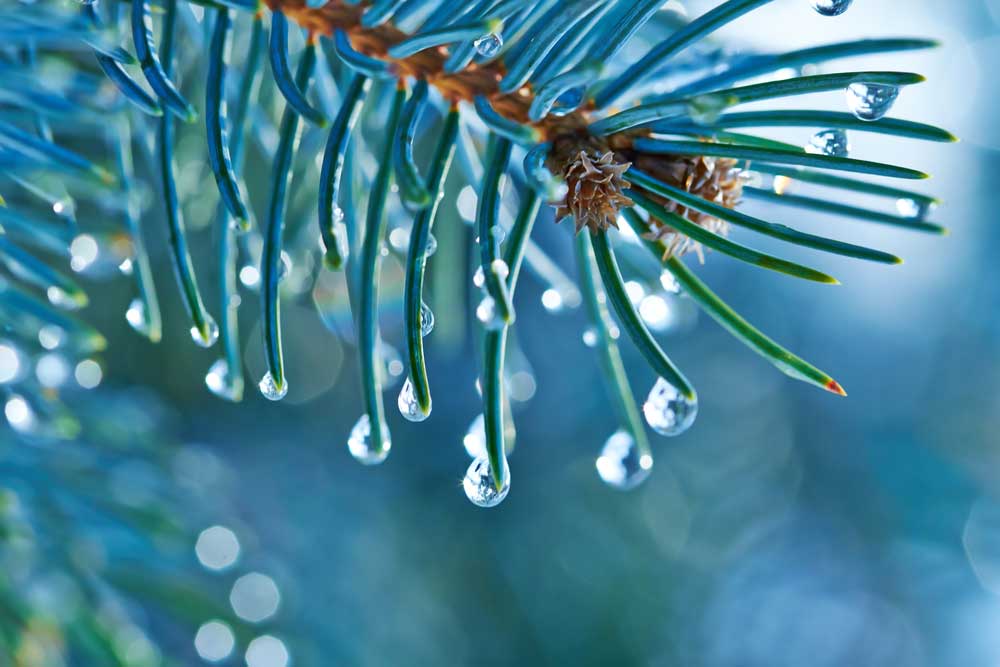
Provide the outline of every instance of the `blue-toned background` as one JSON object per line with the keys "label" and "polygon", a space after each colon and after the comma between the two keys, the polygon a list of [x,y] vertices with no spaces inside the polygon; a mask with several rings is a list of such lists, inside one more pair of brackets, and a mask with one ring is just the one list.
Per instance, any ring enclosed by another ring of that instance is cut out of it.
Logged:
{"label": "blue-toned background", "polygon": [[[995,267],[1000,230],[994,201],[1000,142],[995,110],[1000,98],[995,69],[1000,61],[1000,1],[858,0],[842,18],[821,18],[803,1],[786,0],[745,18],[721,33],[739,46],[778,50],[863,36],[929,36],[945,42],[937,51],[865,58],[860,68],[922,71],[930,81],[903,91],[893,114],[947,127],[963,139],[959,145],[938,145],[852,133],[852,155],[913,166],[935,176],[920,186],[946,200],[933,219],[952,228],[950,237],[921,236],[863,223],[780,209],[768,218],[900,253],[907,263],[891,268],[800,252],[798,257],[841,278],[841,287],[815,286],[710,255],[698,274],[749,319],[784,344],[834,375],[850,394],[843,400],[785,378],[704,317],[665,336],[663,344],[700,390],[700,414],[694,428],[679,439],[654,439],[655,466],[649,481],[632,493],[615,492],[597,479],[593,458],[616,426],[593,356],[580,338],[585,326],[582,312],[547,313],[530,273],[521,284],[517,331],[530,401],[514,403],[518,430],[511,495],[494,511],[477,510],[462,495],[460,481],[469,460],[461,441],[477,409],[475,349],[456,322],[465,312],[437,307],[438,329],[428,342],[435,399],[432,418],[410,425],[392,411],[393,453],[379,469],[360,468],[348,455],[345,437],[361,411],[353,347],[328,334],[308,302],[284,306],[291,394],[283,404],[266,403],[254,390],[242,406],[222,405],[201,382],[213,355],[192,349],[177,298],[166,297],[166,341],[155,349],[109,318],[108,385],[151,384],[177,408],[175,423],[185,441],[201,443],[235,469],[218,491],[235,503],[248,568],[268,573],[280,586],[279,630],[298,665],[632,664],[665,667],[986,666],[1000,664],[1000,341],[1000,303]],[[536,228],[537,240],[571,271],[571,237],[545,217]],[[637,395],[644,395],[654,378],[628,344],[622,344]],[[253,320],[244,322],[250,385],[264,370]],[[807,103],[840,110],[843,96],[832,94]],[[391,318],[385,323],[388,342],[401,344],[401,331]],[[805,144],[806,129],[774,136]],[[122,310],[129,296],[111,287],[109,297]],[[468,282],[464,275],[436,275],[435,283]],[[453,210],[442,223],[466,234]],[[692,15],[716,3],[687,2]],[[692,310],[684,301],[673,303],[683,317]]]}

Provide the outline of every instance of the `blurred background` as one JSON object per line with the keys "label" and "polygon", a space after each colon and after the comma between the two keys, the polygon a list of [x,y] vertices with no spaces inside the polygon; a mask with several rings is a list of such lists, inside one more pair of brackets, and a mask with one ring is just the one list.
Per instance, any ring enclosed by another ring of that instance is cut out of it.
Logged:
{"label": "blurred background", "polygon": [[[189,528],[171,549],[173,567],[189,572],[220,608],[189,614],[198,633],[167,633],[155,639],[184,665],[203,659],[261,667],[296,665],[634,664],[650,666],[983,666],[1000,664],[1000,314],[1000,284],[992,273],[1000,226],[990,199],[1000,158],[1000,129],[994,121],[1000,92],[994,70],[1000,59],[1000,0],[858,0],[843,17],[822,18],[804,1],[785,0],[744,18],[720,33],[731,47],[775,51],[866,36],[922,36],[942,40],[939,50],[847,60],[835,69],[895,69],[925,73],[929,82],[903,90],[892,115],[944,126],[962,138],[959,145],[942,145],[851,133],[852,156],[907,165],[934,175],[919,187],[945,200],[930,218],[952,229],[942,238],[750,202],[747,211],[900,254],[906,264],[889,267],[782,249],[842,280],[835,288],[806,283],[709,255],[698,274],[743,315],[777,340],[832,374],[850,394],[844,400],[784,377],[680,298],[668,296],[662,342],[700,391],[700,412],[695,427],[678,439],[653,438],[655,463],[650,479],[631,493],[608,488],[596,474],[593,460],[617,426],[591,350],[584,344],[584,312],[542,299],[547,286],[527,272],[521,283],[511,386],[517,433],[510,496],[490,512],[470,505],[459,484],[470,460],[463,443],[478,412],[476,344],[468,326],[466,275],[436,272],[429,291],[438,326],[427,342],[435,412],[422,425],[405,422],[394,409],[399,384],[385,393],[394,447],[385,465],[366,469],[350,459],[345,438],[362,411],[354,350],[344,326],[343,286],[331,278],[283,306],[290,393],[281,404],[266,402],[254,388],[264,370],[253,290],[244,294],[254,305],[241,311],[248,391],[242,405],[220,402],[206,389],[203,377],[219,353],[193,348],[161,240],[149,240],[162,293],[164,340],[155,346],[136,336],[122,316],[132,293],[126,281],[108,282],[86,314],[111,341],[103,360],[104,419],[135,417],[116,402],[138,398],[159,417],[140,442],[161,442],[179,459],[164,483]],[[461,251],[475,194],[457,184],[435,229],[443,256]],[[384,336],[389,345],[403,344],[398,302],[399,262],[386,262]],[[545,215],[534,238],[572,276],[570,234]],[[644,397],[655,378],[625,340],[621,346],[637,397]],[[195,239],[212,239],[207,205],[200,230],[198,209],[185,211]],[[840,110],[841,93],[793,103]],[[211,253],[194,253],[207,285],[214,283]],[[804,129],[768,135],[804,145],[812,132]],[[682,4],[692,16],[718,3],[690,0]]]}

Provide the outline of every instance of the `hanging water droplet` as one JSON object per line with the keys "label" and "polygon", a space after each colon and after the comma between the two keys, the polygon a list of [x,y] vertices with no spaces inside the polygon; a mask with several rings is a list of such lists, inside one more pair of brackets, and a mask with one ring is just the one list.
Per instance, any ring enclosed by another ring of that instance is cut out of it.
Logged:
{"label": "hanging water droplet", "polygon": [[492,297],[487,295],[482,300],[477,307],[476,312],[477,319],[489,330],[497,330],[503,327],[505,323],[498,312],[495,301]]}
{"label": "hanging water droplet", "polygon": [[206,313],[205,315],[203,330],[197,326],[192,326],[190,331],[193,341],[199,346],[205,348],[211,347],[217,340],[219,336],[219,329],[217,324],[213,318]]}
{"label": "hanging water droplet", "polygon": [[497,489],[494,483],[491,467],[486,457],[480,457],[473,461],[470,465],[463,481],[463,488],[467,497],[471,502],[479,507],[487,508],[494,507],[504,500],[510,490],[510,475],[506,460],[503,461],[504,470],[502,476],[501,489]]}
{"label": "hanging water droplet", "polygon": [[584,330],[582,337],[583,342],[588,348],[595,348],[599,341],[599,336],[597,330],[591,326]]}
{"label": "hanging water droplet", "polygon": [[562,93],[556,100],[552,108],[552,113],[557,116],[563,115],[576,109],[582,104],[586,88],[583,86],[577,86]]}
{"label": "hanging water droplet", "polygon": [[603,481],[610,486],[622,490],[629,490],[638,486],[649,476],[653,463],[652,456],[648,453],[642,453],[634,439],[627,431],[619,430],[610,436],[603,446],[600,454],[595,463],[598,474]]}
{"label": "hanging water droplet", "polygon": [[479,288],[483,288],[485,284],[485,274],[482,265],[478,265],[473,275],[473,285]]}
{"label": "hanging water droplet", "polygon": [[850,146],[847,134],[845,131],[838,129],[832,129],[819,132],[812,136],[809,144],[804,147],[805,152],[813,154],[825,155],[835,157],[847,157],[850,151]]}
{"label": "hanging water droplet", "polygon": [[503,259],[494,259],[490,265],[491,271],[501,280],[506,280],[509,275],[509,267]]}
{"label": "hanging water droplet", "polygon": [[429,258],[436,253],[438,246],[438,242],[436,238],[433,234],[428,234],[425,249],[425,258]]}
{"label": "hanging water droplet", "polygon": [[693,423],[697,414],[697,399],[689,399],[681,394],[679,390],[663,378],[659,378],[651,390],[643,407],[645,418],[650,427],[659,434],[667,436],[676,436],[687,430]]}
{"label": "hanging water droplet", "polygon": [[846,12],[854,0],[810,0],[811,5],[816,12],[824,16],[832,17],[833,16],[838,16]]}
{"label": "hanging water droplet", "polygon": [[126,257],[118,266],[119,272],[126,276],[131,276],[134,270],[133,261],[131,258]]}
{"label": "hanging water droplet", "polygon": [[429,416],[430,412],[424,413],[416,399],[414,387],[409,377],[404,383],[400,392],[397,403],[400,412],[405,419],[412,422],[422,422]]}
{"label": "hanging water droplet", "polygon": [[272,401],[276,401],[280,400],[286,396],[288,389],[288,383],[286,378],[279,389],[270,372],[266,372],[260,381],[258,387],[262,395],[267,399]]}
{"label": "hanging water droplet", "polygon": [[49,286],[46,292],[48,300],[55,306],[67,310],[77,310],[86,304],[86,296],[81,292],[72,294],[57,286]]}
{"label": "hanging water droplet", "polygon": [[427,304],[421,301],[420,318],[420,328],[421,334],[424,338],[432,332],[435,324],[435,317],[433,312]]}
{"label": "hanging water droplet", "polygon": [[474,459],[479,459],[487,456],[486,447],[486,440],[484,420],[484,416],[480,413],[470,424],[463,438],[463,446],[470,457]]}
{"label": "hanging water droplet", "polygon": [[382,430],[384,437],[381,447],[375,447],[372,442],[369,416],[363,413],[352,429],[348,441],[348,449],[353,458],[364,465],[375,465],[383,463],[389,454],[391,447],[387,426],[383,425]]}
{"label": "hanging water droplet", "polygon": [[213,394],[222,399],[234,402],[241,400],[243,392],[243,377],[230,372],[228,361],[220,358],[212,364],[205,376],[205,383],[207,387]]}
{"label": "hanging water droplet", "polygon": [[865,121],[876,121],[882,118],[888,113],[899,94],[899,88],[891,85],[860,83],[853,83],[846,89],[847,104],[850,111],[859,119]]}
{"label": "hanging water droplet", "polygon": [[136,297],[132,300],[127,308],[125,316],[128,323],[132,329],[141,334],[148,335],[149,329],[149,323],[146,310],[145,305],[141,298]]}
{"label": "hanging water droplet", "polygon": [[902,198],[896,201],[896,207],[899,214],[904,217],[920,222],[925,221],[934,207],[933,202],[922,200],[918,200],[907,198]]}
{"label": "hanging water droplet", "polygon": [[503,45],[503,39],[501,35],[496,33],[490,33],[475,40],[473,44],[478,54],[484,58],[492,58],[498,54]]}

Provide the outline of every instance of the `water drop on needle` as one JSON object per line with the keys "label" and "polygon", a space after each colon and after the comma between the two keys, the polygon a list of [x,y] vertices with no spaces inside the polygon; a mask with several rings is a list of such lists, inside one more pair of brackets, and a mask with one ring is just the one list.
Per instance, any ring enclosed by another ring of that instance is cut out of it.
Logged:
{"label": "water drop on needle", "polygon": [[387,427],[383,425],[382,430],[384,437],[381,447],[376,447],[372,441],[370,422],[368,414],[363,414],[353,427],[348,440],[348,449],[353,458],[364,465],[378,465],[385,461],[391,449],[391,440],[389,439]]}
{"label": "water drop on needle", "polygon": [[627,431],[619,430],[610,436],[603,446],[600,454],[595,463],[599,477],[609,486],[622,490],[629,490],[638,486],[649,476],[653,463],[652,455],[641,452],[634,438]]}
{"label": "water drop on needle", "polygon": [[860,120],[872,122],[885,117],[898,97],[900,88],[891,85],[860,83],[853,83],[846,89],[847,104],[850,111]]}
{"label": "water drop on needle", "polygon": [[471,463],[463,480],[463,489],[468,499],[478,507],[489,508],[494,507],[504,500],[510,490],[510,474],[505,459],[503,463],[504,468],[501,487],[497,489],[494,481],[490,464],[486,457],[480,457]]}
{"label": "water drop on needle", "polygon": [[643,412],[648,425],[659,434],[667,436],[676,436],[687,430],[694,423],[697,413],[697,399],[690,399],[686,397],[675,387],[663,378],[659,378],[651,390],[643,407]]}

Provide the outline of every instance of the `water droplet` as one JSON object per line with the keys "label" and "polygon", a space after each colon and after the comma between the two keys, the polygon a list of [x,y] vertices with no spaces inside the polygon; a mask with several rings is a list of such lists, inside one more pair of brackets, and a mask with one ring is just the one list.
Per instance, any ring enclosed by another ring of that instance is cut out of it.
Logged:
{"label": "water droplet", "polygon": [[651,454],[641,452],[633,437],[627,431],[619,430],[610,436],[602,448],[600,455],[596,460],[596,467],[599,477],[608,485],[621,490],[630,490],[641,484],[649,476],[653,463]]}
{"label": "water droplet", "polygon": [[824,16],[832,17],[842,15],[851,5],[854,0],[810,0],[810,4],[816,12]]}
{"label": "water droplet", "polygon": [[478,265],[473,275],[473,285],[479,288],[483,288],[485,284],[485,276],[482,265]]}
{"label": "water droplet", "polygon": [[422,302],[420,312],[420,325],[421,335],[425,337],[432,332],[435,324],[435,317],[432,311],[427,304]]}
{"label": "water droplet", "polygon": [[599,336],[597,330],[591,326],[584,330],[582,337],[583,342],[588,348],[595,348],[599,341]]}
{"label": "water droplet", "polygon": [[832,129],[819,132],[812,136],[809,144],[804,147],[805,151],[812,154],[825,155],[835,157],[847,157],[850,151],[850,146],[847,134],[845,131],[838,129]]}
{"label": "water droplet", "polygon": [[119,271],[126,276],[131,276],[133,273],[134,267],[132,258],[125,258],[118,266]]}
{"label": "water droplet", "polygon": [[433,234],[429,234],[427,238],[425,249],[425,258],[429,258],[436,253],[438,246],[438,242],[436,238]]}
{"label": "water droplet", "polygon": [[352,429],[348,441],[348,448],[353,458],[364,465],[375,465],[383,463],[390,452],[391,446],[387,427],[383,425],[382,430],[384,438],[380,448],[375,447],[371,441],[371,432],[369,416],[363,413]]}
{"label": "water droplet", "polygon": [[921,222],[925,221],[934,207],[934,203],[924,200],[917,200],[906,198],[897,200],[896,205],[897,211],[901,216]]}
{"label": "water droplet", "polygon": [[197,345],[204,348],[212,347],[219,337],[219,329],[217,324],[213,318],[206,313],[204,323],[204,332],[196,326],[193,326],[190,331],[192,338]]}
{"label": "water droplet", "polygon": [[135,331],[143,335],[148,335],[150,326],[145,305],[141,298],[136,297],[130,303],[126,312],[125,316],[128,323]]}
{"label": "water droplet", "polygon": [[497,55],[503,46],[503,40],[500,34],[494,33],[490,33],[475,40],[473,44],[478,54],[485,58],[491,58]]}
{"label": "water droplet", "polygon": [[76,310],[82,307],[86,303],[86,299],[82,292],[76,294],[72,294],[57,286],[49,286],[46,292],[48,300],[55,306],[67,310]]}
{"label": "water droplet", "polygon": [[413,385],[409,377],[404,383],[400,392],[397,403],[400,412],[405,419],[412,422],[422,422],[429,416],[430,412],[424,413],[417,401]]}
{"label": "water droplet", "polygon": [[494,483],[491,467],[486,457],[480,457],[473,461],[470,465],[463,481],[463,488],[468,499],[474,504],[480,507],[487,508],[494,507],[504,500],[510,490],[510,472],[505,459],[503,463],[504,468],[501,489],[497,489]]}
{"label": "water droplet", "polygon": [[585,86],[577,86],[562,93],[556,100],[553,106],[552,111],[557,115],[561,115],[559,111],[567,112],[572,111],[579,107],[583,101],[585,90]]}
{"label": "water droplet", "polygon": [[230,372],[229,365],[225,359],[218,359],[211,366],[205,376],[205,383],[207,387],[213,394],[222,399],[234,402],[241,400],[243,392],[243,380],[241,376]]}
{"label": "water droplet", "polygon": [[283,281],[292,272],[293,264],[291,257],[286,251],[281,251],[281,260],[278,269],[278,280]]}
{"label": "water droplet", "polygon": [[852,83],[846,91],[848,109],[858,118],[864,121],[876,121],[882,118],[888,113],[899,94],[899,87],[890,85],[859,83]]}
{"label": "water droplet", "polygon": [[270,372],[266,372],[258,385],[259,390],[264,397],[272,401],[278,401],[286,396],[288,389],[288,384],[287,379],[283,382],[280,388],[276,384]]}
{"label": "water droplet", "polygon": [[476,308],[476,318],[489,330],[498,330],[504,326],[503,318],[499,314],[497,310],[495,300],[490,296],[485,296]]}
{"label": "water droplet", "polygon": [[651,390],[643,407],[643,411],[647,422],[652,429],[661,435],[670,436],[676,436],[687,430],[693,423],[697,414],[697,399],[689,399],[681,394],[679,390],[664,379],[660,377]]}

